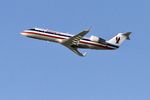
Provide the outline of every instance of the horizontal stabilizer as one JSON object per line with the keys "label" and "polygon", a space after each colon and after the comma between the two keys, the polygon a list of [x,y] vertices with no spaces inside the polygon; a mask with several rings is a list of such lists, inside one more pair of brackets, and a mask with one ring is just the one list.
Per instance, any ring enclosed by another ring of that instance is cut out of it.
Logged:
{"label": "horizontal stabilizer", "polygon": [[122,35],[126,36],[126,39],[129,40],[130,40],[130,37],[129,37],[132,32],[127,32]]}

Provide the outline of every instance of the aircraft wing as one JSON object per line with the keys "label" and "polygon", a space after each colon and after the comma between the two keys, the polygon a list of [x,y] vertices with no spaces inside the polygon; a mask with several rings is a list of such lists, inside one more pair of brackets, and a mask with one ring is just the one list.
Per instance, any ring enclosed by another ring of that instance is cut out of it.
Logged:
{"label": "aircraft wing", "polygon": [[77,50],[78,48],[77,49],[80,39],[87,34],[90,30],[90,29],[87,30],[83,31],[76,35],[68,39],[62,43],[62,44],[71,50],[75,53],[80,56],[85,56],[86,54],[87,53],[82,53]]}
{"label": "aircraft wing", "polygon": [[84,56],[82,57],[86,56],[86,52],[84,53],[79,52],[78,49],[70,46],[67,46],[67,48],[68,48],[76,54],[80,56]]}

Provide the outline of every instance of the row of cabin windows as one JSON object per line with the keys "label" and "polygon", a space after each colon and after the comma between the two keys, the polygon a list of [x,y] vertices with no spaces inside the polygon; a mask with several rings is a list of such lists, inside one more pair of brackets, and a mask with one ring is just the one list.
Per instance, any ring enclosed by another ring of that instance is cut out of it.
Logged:
{"label": "row of cabin windows", "polygon": [[[46,33],[58,35],[68,37],[72,37],[70,36],[64,35],[62,34],[54,33],[46,31],[34,29],[29,29],[29,30],[41,32]],[[82,39],[84,40],[91,41],[88,39]]]}
{"label": "row of cabin windows", "polygon": [[47,31],[40,30],[34,29],[29,29],[29,30],[41,32],[46,33],[58,35],[68,37],[72,37],[70,36],[69,36],[61,34],[51,32]]}

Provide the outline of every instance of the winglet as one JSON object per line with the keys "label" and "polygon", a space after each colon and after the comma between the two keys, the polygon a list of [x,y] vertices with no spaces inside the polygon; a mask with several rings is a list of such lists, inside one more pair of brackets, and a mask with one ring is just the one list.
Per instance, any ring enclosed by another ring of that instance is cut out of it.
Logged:
{"label": "winglet", "polygon": [[126,39],[129,40],[130,40],[130,37],[129,37],[132,32],[127,32],[122,35],[126,36]]}
{"label": "winglet", "polygon": [[84,52],[83,55],[84,58],[87,54],[87,52]]}
{"label": "winglet", "polygon": [[91,27],[88,28],[84,30],[84,31],[88,33],[89,31],[90,33]]}

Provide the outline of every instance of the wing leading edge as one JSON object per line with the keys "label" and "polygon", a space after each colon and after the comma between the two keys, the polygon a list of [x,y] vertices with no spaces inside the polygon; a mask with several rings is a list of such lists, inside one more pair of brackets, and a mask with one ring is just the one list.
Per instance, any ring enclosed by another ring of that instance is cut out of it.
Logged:
{"label": "wing leading edge", "polygon": [[89,29],[87,30],[85,30],[74,36],[64,41],[62,44],[68,48],[76,54],[80,56],[86,56],[86,53],[82,53],[78,51],[78,46],[79,42],[83,37],[84,36],[91,30]]}

